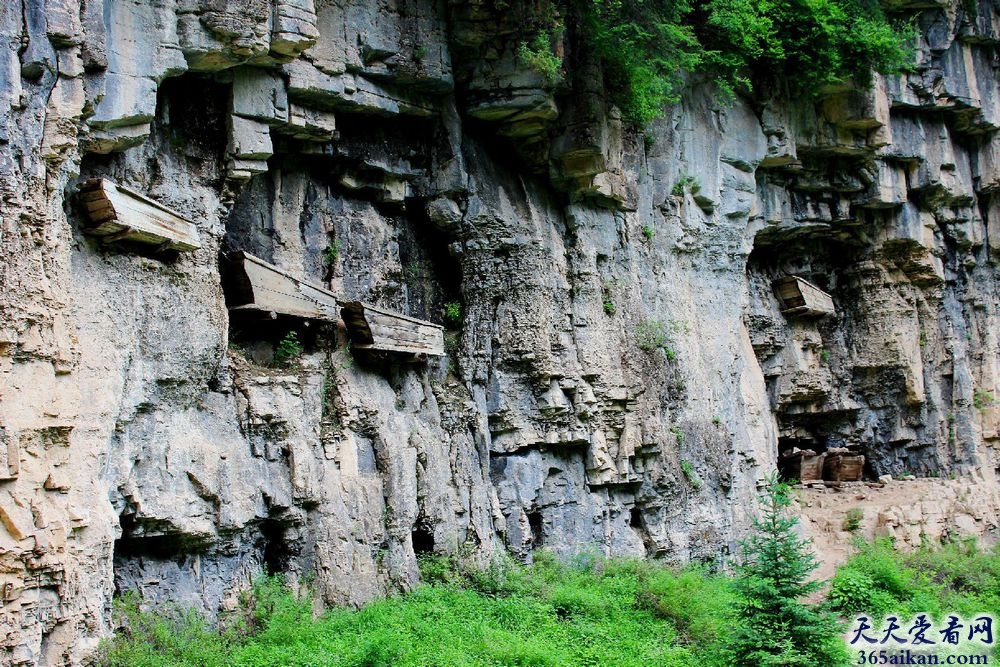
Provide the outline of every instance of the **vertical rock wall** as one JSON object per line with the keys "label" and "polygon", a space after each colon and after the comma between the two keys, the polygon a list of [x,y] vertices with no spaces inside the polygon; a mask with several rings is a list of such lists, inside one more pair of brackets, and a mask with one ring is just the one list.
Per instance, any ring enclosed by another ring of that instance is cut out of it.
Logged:
{"label": "vertical rock wall", "polygon": [[[569,81],[551,81],[518,60],[518,5],[416,0],[94,1],[24,0],[0,6],[0,313],[0,661],[15,664],[77,664],[110,630],[111,595],[128,589],[217,613],[234,606],[238,591],[262,572],[309,575],[329,603],[358,603],[417,581],[415,554],[432,550],[483,563],[501,548],[527,558],[536,547],[722,563],[747,525],[753,496],[781,446],[861,446],[871,473],[963,474],[993,485],[998,432],[997,243],[997,6],[989,2],[914,8],[922,32],[917,72],[790,103],[780,92],[723,106],[699,88],[638,136],[604,100],[593,64],[568,41],[559,48],[576,64]],[[421,364],[355,354],[336,325],[229,316],[218,254],[243,249],[334,291],[447,325],[447,357]],[[196,222],[203,247],[187,254],[99,241],[83,234],[77,182],[107,176],[173,208]],[[785,318],[770,288],[773,278],[801,275],[832,293],[837,314],[821,319]],[[274,348],[290,330],[299,334],[304,353],[291,364],[274,364]]]}

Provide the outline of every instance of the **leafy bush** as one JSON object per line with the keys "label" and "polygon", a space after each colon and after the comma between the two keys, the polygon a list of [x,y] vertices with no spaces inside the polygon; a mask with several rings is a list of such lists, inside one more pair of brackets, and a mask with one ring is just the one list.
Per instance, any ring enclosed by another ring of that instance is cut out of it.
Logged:
{"label": "leafy bush", "polygon": [[680,464],[681,469],[684,475],[694,490],[699,490],[703,487],[704,483],[698,474],[694,469],[692,464],[687,460],[682,460]]}
{"label": "leafy bush", "polygon": [[854,506],[846,511],[843,526],[844,530],[852,533],[859,530],[864,516],[863,509]]}
{"label": "leafy bush", "polygon": [[[518,49],[518,59],[523,63],[531,67],[543,75],[550,84],[557,84],[561,77],[562,65],[562,59],[554,53],[552,46],[553,33],[547,30],[539,31],[531,42],[521,42]],[[555,39],[560,35],[556,34]]]}
{"label": "leafy bush", "polygon": [[275,362],[280,365],[287,365],[298,359],[303,354],[303,348],[296,331],[289,331],[279,342],[274,354]]}
{"label": "leafy bush", "polygon": [[453,327],[459,327],[462,323],[462,307],[460,302],[448,302],[444,304],[444,318],[446,323]]}
{"label": "leafy bush", "polygon": [[[758,535],[745,543],[745,559],[736,581],[698,566],[681,569],[630,559],[607,559],[590,551],[565,560],[543,550],[534,552],[534,563],[526,567],[503,555],[485,570],[463,568],[453,557],[420,557],[421,570],[427,583],[408,593],[372,602],[359,610],[336,608],[314,618],[309,595],[294,596],[279,578],[264,578],[241,598],[241,608],[221,620],[219,631],[213,631],[197,613],[162,607],[155,613],[141,611],[136,597],[128,595],[114,605],[120,631],[100,645],[95,664],[127,667],[212,666],[276,667],[317,665],[415,667],[429,665],[602,665],[678,667],[731,667],[735,665],[841,665],[843,642],[827,643],[833,622],[815,608],[798,602],[797,596],[816,585],[803,582],[811,566],[802,551],[802,542],[790,532],[794,522],[769,507],[758,525]],[[856,601],[840,608],[875,613],[913,609],[938,614],[942,608],[968,615],[973,611],[1000,612],[1000,556],[980,553],[971,542],[905,555],[894,552],[888,540],[866,546],[837,574],[841,598]],[[885,596],[881,606],[871,607],[873,590]],[[908,596],[908,609],[896,606],[900,596]],[[789,640],[789,628],[795,628],[795,641]]]}
{"label": "leafy bush", "polygon": [[698,193],[701,189],[700,179],[696,176],[682,173],[678,176],[678,180],[674,184],[672,188],[671,193],[676,196],[681,196],[688,190],[693,194]]}
{"label": "leafy bush", "polygon": [[641,0],[587,0],[582,9],[586,48],[600,58],[609,90],[626,117],[640,126],[659,116],[666,104],[677,102],[688,76],[711,77],[725,98],[742,89],[751,89],[754,83],[778,77],[788,81],[794,93],[814,94],[826,85],[854,78],[863,84],[869,80],[871,69],[884,72],[900,71],[913,57],[906,45],[913,39],[914,29],[889,22],[878,3],[861,0]]}
{"label": "leafy bush", "polygon": [[983,611],[1000,612],[1000,554],[980,552],[973,541],[953,543],[936,548],[926,547],[908,555],[896,552],[890,539],[884,538],[869,544],[862,544],[858,552],[838,571],[833,580],[829,597],[835,608],[845,613],[863,612],[881,617],[890,612],[906,617],[925,612],[939,619],[942,611],[970,614]]}
{"label": "leafy bush", "polygon": [[981,412],[982,412],[996,404],[996,398],[993,392],[979,388],[974,390],[973,401],[974,407]]}
{"label": "leafy bush", "polygon": [[642,233],[646,240],[650,241],[654,238],[655,234],[655,229],[650,225],[644,225],[642,228]]}
{"label": "leafy bush", "polygon": [[638,324],[635,329],[635,336],[638,347],[645,352],[652,352],[658,349],[667,349],[669,345],[670,339],[667,329],[663,322],[659,320],[648,319]]}
{"label": "leafy bush", "polygon": [[340,242],[339,240],[333,240],[326,248],[323,253],[322,258],[325,265],[333,265],[339,257],[341,251]]}

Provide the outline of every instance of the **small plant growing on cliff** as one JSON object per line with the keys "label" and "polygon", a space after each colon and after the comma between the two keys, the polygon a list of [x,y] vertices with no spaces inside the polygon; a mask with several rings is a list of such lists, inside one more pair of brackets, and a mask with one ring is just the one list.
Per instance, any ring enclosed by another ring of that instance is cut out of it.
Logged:
{"label": "small plant growing on cliff", "polygon": [[862,519],[864,515],[862,509],[857,507],[853,507],[847,510],[843,523],[843,529],[848,532],[855,533],[860,529]]}
{"label": "small plant growing on cliff", "polygon": [[646,240],[650,241],[654,238],[655,234],[655,229],[650,225],[644,225],[642,229],[642,233]]}
{"label": "small plant growing on cliff", "polygon": [[705,483],[694,469],[692,464],[687,460],[682,460],[680,464],[683,474],[694,490],[698,490],[702,488]]}
{"label": "small plant growing on cliff", "polygon": [[444,319],[447,324],[453,327],[457,327],[461,325],[462,321],[462,310],[461,303],[456,301],[457,302],[448,302],[444,304]]}
{"label": "small plant growing on cliff", "polygon": [[646,352],[652,352],[660,348],[667,349],[669,342],[669,336],[663,322],[658,320],[645,320],[636,326],[635,333],[637,345],[642,350]]}
{"label": "small plant growing on cliff", "polygon": [[674,196],[682,196],[687,190],[694,194],[698,193],[701,189],[700,179],[696,176],[681,172],[671,191]]}
{"label": "small plant growing on cliff", "polygon": [[333,240],[323,252],[322,258],[325,265],[333,265],[339,257],[341,249],[339,240]]}
{"label": "small plant growing on cliff", "polygon": [[280,365],[287,365],[298,359],[303,354],[303,348],[296,331],[289,331],[279,342],[274,355],[275,362]]}
{"label": "small plant growing on cliff", "polygon": [[685,435],[683,431],[680,427],[674,426],[671,430],[675,437],[676,442],[679,448],[684,446],[685,440]]}
{"label": "small plant growing on cliff", "polygon": [[760,499],[763,511],[761,516],[753,521],[754,533],[742,543],[743,562],[738,566],[735,587],[738,594],[737,620],[730,644],[736,667],[758,667],[762,665],[847,665],[844,644],[839,635],[838,621],[832,615],[799,600],[820,588],[821,582],[809,580],[809,576],[818,566],[807,541],[796,535],[795,528],[798,520],[787,515],[791,500],[789,486],[779,481],[775,473],[767,481],[764,494]]}
{"label": "small plant growing on cliff", "polygon": [[973,401],[974,406],[978,411],[983,412],[988,408],[994,406],[996,403],[996,399],[993,392],[978,388],[974,392]]}
{"label": "small plant growing on cliff", "polygon": [[428,53],[427,47],[422,45],[416,49],[413,53],[413,59],[419,62],[423,61],[426,57]]}
{"label": "small plant growing on cliff", "polygon": [[829,365],[831,356],[829,350],[823,349],[820,353],[820,360],[823,365]]}
{"label": "small plant growing on cliff", "polygon": [[547,30],[539,31],[531,42],[521,42],[517,54],[520,62],[532,68],[544,76],[549,83],[554,85],[560,80],[562,71],[562,59],[554,53],[552,46],[553,39],[559,39],[559,28],[553,31]]}

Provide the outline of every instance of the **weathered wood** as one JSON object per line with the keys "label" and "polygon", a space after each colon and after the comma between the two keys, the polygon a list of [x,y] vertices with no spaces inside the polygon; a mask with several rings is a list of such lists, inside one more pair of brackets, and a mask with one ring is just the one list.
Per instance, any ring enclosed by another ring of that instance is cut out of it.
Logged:
{"label": "weathered wood", "polygon": [[439,356],[444,355],[443,327],[429,322],[390,311],[365,303],[355,301],[341,303],[341,314],[354,348]]}
{"label": "weathered wood", "polygon": [[224,282],[227,304],[232,311],[253,310],[311,319],[334,321],[338,320],[338,302],[335,294],[319,286],[303,280],[249,253],[234,251],[224,256],[226,267]]}
{"label": "weathered wood", "polygon": [[787,479],[796,479],[803,483],[821,480],[823,476],[825,453],[816,454],[815,452],[802,450],[783,458],[780,464],[783,476]]}
{"label": "weathered wood", "polygon": [[863,455],[830,454],[825,460],[823,470],[823,479],[828,481],[841,482],[860,481],[862,477],[863,473],[865,458]]}
{"label": "weathered wood", "polygon": [[173,250],[190,251],[201,247],[197,227],[190,221],[171,209],[126,187],[104,178],[88,180],[80,185],[80,200],[90,222],[83,230],[87,234],[106,238],[113,235],[113,240],[122,240],[168,247]]}
{"label": "weathered wood", "polygon": [[797,276],[789,276],[776,280],[773,284],[774,293],[780,302],[783,314],[787,316],[818,316],[831,315],[835,313],[835,307],[831,296],[811,283]]}

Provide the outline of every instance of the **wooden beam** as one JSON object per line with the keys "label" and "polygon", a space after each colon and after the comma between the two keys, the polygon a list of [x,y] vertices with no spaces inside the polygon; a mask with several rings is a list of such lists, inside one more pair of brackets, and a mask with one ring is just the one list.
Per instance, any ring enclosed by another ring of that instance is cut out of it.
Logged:
{"label": "wooden beam", "polygon": [[121,240],[167,247],[174,250],[187,251],[195,250],[201,247],[197,228],[192,222],[173,210],[127,187],[115,183],[105,178],[97,178],[80,185],[80,199],[90,224],[84,229],[85,233],[102,237],[108,242]]}

